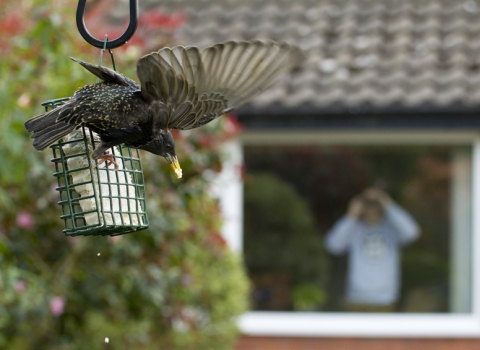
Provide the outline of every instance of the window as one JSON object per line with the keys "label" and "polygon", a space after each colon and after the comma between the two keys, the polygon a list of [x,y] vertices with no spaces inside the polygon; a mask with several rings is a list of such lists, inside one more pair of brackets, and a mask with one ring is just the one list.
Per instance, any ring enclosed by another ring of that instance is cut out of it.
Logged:
{"label": "window", "polygon": [[[240,328],[249,334],[318,335],[425,336],[434,335],[480,335],[479,317],[474,296],[477,281],[474,273],[477,262],[474,256],[476,224],[472,211],[478,189],[472,177],[480,157],[475,134],[463,132],[378,132],[323,132],[313,133],[247,132],[242,139],[243,156],[246,167],[244,197],[244,220],[237,216],[237,227],[244,227],[244,255],[254,288],[252,299],[253,310],[240,319]],[[420,238],[402,250],[402,288],[395,312],[386,314],[372,313],[362,314],[345,312],[344,287],[348,256],[332,257],[323,247],[322,237],[344,213],[351,197],[372,183],[384,186],[393,199],[413,216],[421,228]],[[260,207],[265,214],[257,215]]]}

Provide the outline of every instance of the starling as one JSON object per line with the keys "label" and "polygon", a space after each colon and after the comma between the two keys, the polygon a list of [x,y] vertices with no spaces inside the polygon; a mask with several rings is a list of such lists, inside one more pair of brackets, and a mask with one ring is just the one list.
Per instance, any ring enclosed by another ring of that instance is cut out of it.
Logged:
{"label": "starling", "polygon": [[113,70],[71,58],[99,78],[101,82],[80,88],[66,103],[50,111],[32,118],[25,123],[26,130],[33,133],[33,146],[40,151],[79,127],[84,126],[97,133],[101,141],[93,153],[93,158],[117,165],[107,150],[119,144],[142,149],[164,157],[169,162],[177,177],[181,178],[181,171],[176,154],[171,129],[183,130],[197,128],[230,111],[241,106],[274,84],[302,61],[304,57],[299,48],[285,43],[255,40],[251,41],[231,41],[200,49],[196,47],[183,47],[165,48],[142,57],[137,64],[137,73],[140,84]]}

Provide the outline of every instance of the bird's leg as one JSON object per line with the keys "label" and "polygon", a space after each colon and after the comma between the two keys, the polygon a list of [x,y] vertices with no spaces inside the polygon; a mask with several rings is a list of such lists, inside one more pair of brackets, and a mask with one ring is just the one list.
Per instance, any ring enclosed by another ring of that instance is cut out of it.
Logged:
{"label": "bird's leg", "polygon": [[118,163],[116,163],[112,154],[108,153],[108,151],[106,151],[105,154],[101,155],[97,157],[98,162],[97,164],[98,166],[104,163],[105,163],[107,168],[112,164],[114,165],[116,171],[119,167]]}
{"label": "bird's leg", "polygon": [[94,159],[98,160],[97,166],[101,165],[101,164],[105,163],[107,168],[111,165],[113,164],[115,168],[116,171],[119,167],[118,163],[115,162],[114,157],[113,155],[108,152],[108,150],[110,147],[109,145],[105,145],[102,143],[94,150],[93,155],[92,155]]}

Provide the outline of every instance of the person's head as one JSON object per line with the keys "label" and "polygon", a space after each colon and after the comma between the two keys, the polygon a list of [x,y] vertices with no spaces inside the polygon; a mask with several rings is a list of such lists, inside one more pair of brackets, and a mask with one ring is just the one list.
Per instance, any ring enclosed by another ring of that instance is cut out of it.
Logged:
{"label": "person's head", "polygon": [[383,208],[381,204],[378,199],[373,196],[371,196],[367,193],[362,196],[363,208],[362,214],[361,216],[364,221],[368,224],[378,224],[383,216]]}

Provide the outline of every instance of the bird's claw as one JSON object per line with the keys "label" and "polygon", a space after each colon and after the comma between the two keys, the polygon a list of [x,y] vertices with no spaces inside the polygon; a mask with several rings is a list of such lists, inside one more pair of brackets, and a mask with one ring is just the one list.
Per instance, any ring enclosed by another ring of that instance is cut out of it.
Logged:
{"label": "bird's claw", "polygon": [[105,163],[107,168],[111,165],[113,164],[115,168],[116,171],[117,169],[118,171],[119,167],[118,163],[116,163],[112,154],[105,154],[97,157],[98,162],[97,165],[98,166],[99,166],[104,163]]}

